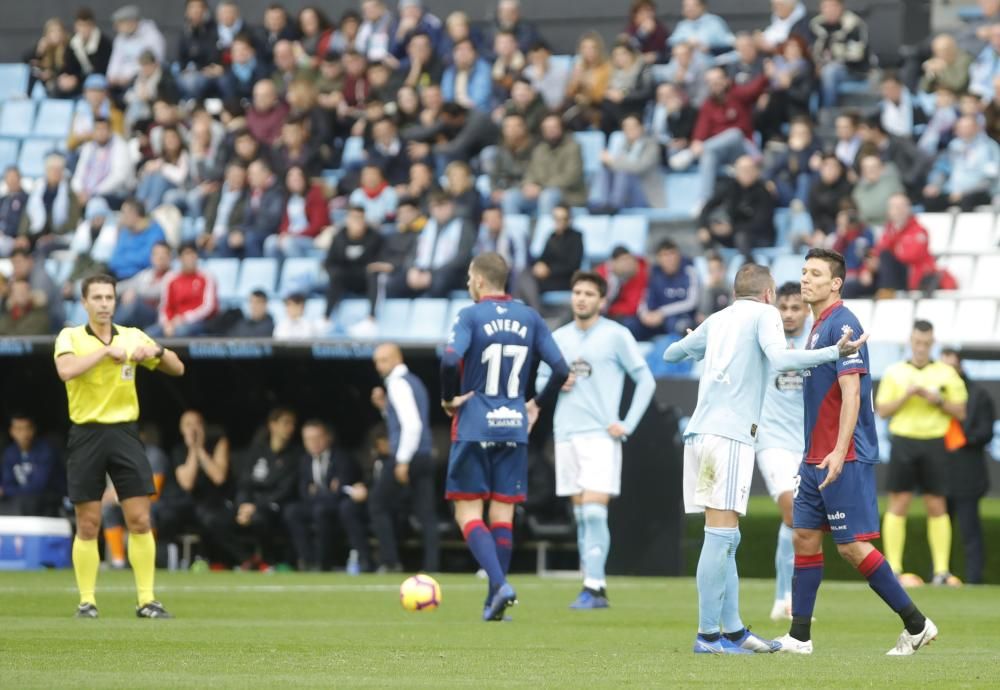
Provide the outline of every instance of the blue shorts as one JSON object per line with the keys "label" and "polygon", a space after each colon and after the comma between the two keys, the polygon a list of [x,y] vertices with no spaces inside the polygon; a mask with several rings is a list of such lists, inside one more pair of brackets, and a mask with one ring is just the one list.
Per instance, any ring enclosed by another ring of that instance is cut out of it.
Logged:
{"label": "blue shorts", "polygon": [[827,471],[813,464],[801,463],[796,481],[793,508],[793,528],[822,530],[831,532],[835,543],[841,544],[878,539],[880,524],[877,502],[874,465],[857,461],[845,462],[840,478],[820,492],[818,488],[827,475]]}
{"label": "blue shorts", "polygon": [[446,499],[451,500],[493,500],[505,503],[523,503],[526,498],[528,458],[527,445],[510,442],[487,442],[453,441],[450,452],[446,484]]}

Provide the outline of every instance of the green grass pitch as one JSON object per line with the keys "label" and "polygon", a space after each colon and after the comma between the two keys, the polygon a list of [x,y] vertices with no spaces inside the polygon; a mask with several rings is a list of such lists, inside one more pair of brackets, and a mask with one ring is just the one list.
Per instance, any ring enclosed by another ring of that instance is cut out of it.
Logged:
{"label": "green grass pitch", "polygon": [[[435,612],[407,613],[398,605],[398,587],[403,577],[235,573],[160,573],[157,582],[157,595],[178,618],[170,621],[137,620],[133,613],[133,590],[130,572],[102,572],[98,586],[99,620],[72,620],[76,598],[71,571],[0,573],[0,688],[255,688],[260,687],[323,688],[595,688],[758,687],[765,688],[1000,687],[1000,586],[966,587],[955,591],[925,587],[914,591],[916,603],[940,625],[939,640],[912,658],[885,658],[902,627],[898,620],[862,582],[828,582],[821,588],[814,629],[814,656],[707,657],[690,653],[698,609],[693,579],[614,578],[608,583],[613,609],[580,613],[566,609],[580,587],[575,580],[513,576],[521,598],[510,624],[486,624],[479,621],[485,585],[471,575],[442,575],[443,605]],[[761,635],[777,636],[787,629],[768,620],[773,584],[766,580],[743,580],[742,609],[745,620]]]}

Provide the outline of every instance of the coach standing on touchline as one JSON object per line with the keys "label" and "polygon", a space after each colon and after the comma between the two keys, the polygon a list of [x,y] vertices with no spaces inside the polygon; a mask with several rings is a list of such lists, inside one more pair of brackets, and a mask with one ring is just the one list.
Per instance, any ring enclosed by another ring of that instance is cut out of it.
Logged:
{"label": "coach standing on touchline", "polygon": [[70,419],[74,423],[69,432],[66,464],[69,496],[75,507],[77,532],[71,551],[80,599],[76,617],[97,618],[95,591],[100,560],[97,541],[101,523],[101,500],[109,474],[119,499],[129,533],[128,554],[134,573],[137,592],[137,618],[170,618],[153,594],[156,547],[150,524],[150,495],[155,493],[152,471],[137,430],[139,408],[135,384],[136,365],[181,377],[185,367],[175,353],[162,347],[139,329],[115,326],[112,321],[116,306],[115,279],[108,275],[94,275],[82,281],[82,303],[88,313],[87,325],[62,329],[56,340],[54,355],[59,378],[66,383]]}

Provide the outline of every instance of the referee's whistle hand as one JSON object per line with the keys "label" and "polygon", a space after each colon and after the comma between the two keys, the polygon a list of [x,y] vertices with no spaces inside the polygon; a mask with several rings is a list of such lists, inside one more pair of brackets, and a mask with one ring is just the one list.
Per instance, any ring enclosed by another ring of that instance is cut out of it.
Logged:
{"label": "referee's whistle hand", "polygon": [[117,363],[123,363],[127,360],[127,356],[126,352],[123,348],[115,346],[108,346],[106,349],[107,356]]}

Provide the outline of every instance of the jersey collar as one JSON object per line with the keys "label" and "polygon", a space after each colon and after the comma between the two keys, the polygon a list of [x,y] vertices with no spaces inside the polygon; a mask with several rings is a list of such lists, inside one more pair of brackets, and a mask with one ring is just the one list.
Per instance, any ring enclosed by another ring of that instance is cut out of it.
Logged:
{"label": "jersey collar", "polygon": [[480,302],[493,301],[503,302],[507,302],[512,301],[512,296],[508,294],[502,295],[493,295],[485,296],[480,298]]}
{"label": "jersey collar", "polygon": [[834,303],[828,307],[820,314],[815,323],[813,327],[813,330],[822,322],[834,311],[844,304],[842,300],[839,300]]}
{"label": "jersey collar", "polygon": [[[111,343],[105,343],[91,328],[89,322],[85,326],[85,330],[87,334],[99,340],[101,343],[106,345]],[[117,327],[112,323],[111,332],[111,342],[119,333]]]}

